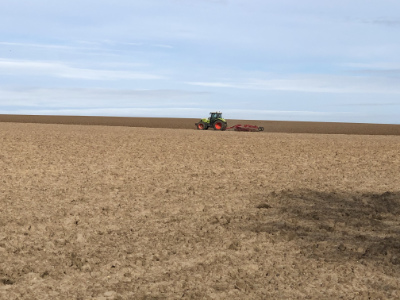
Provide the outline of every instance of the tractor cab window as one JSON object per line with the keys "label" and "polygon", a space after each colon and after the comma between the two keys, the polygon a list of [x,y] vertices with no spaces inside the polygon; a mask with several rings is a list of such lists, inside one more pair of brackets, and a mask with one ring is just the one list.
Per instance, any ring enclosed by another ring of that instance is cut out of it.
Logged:
{"label": "tractor cab window", "polygon": [[211,115],[211,119],[216,119],[221,118],[221,115],[223,114],[219,113],[212,113]]}

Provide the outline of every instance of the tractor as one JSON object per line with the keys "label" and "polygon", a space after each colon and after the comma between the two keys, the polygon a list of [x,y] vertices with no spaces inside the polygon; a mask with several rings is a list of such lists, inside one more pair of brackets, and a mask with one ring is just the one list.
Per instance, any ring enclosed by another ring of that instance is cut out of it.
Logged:
{"label": "tractor", "polygon": [[222,113],[220,112],[210,112],[210,116],[207,120],[207,118],[202,119],[197,123],[195,123],[196,126],[198,130],[206,130],[210,127],[221,131],[226,130],[227,126],[227,124],[226,120],[222,117]]}

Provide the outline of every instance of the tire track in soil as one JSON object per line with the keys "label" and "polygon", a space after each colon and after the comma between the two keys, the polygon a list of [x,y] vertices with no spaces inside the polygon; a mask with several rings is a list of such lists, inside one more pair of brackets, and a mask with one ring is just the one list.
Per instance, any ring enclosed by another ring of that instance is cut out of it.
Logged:
{"label": "tire track in soil", "polygon": [[[258,235],[264,235],[275,244],[289,243],[294,244],[298,251],[299,257],[336,265],[363,265],[395,279],[400,277],[400,221],[398,217],[400,213],[400,192],[369,193],[323,192],[306,189],[286,190],[265,195],[261,194],[253,195],[250,202],[252,206],[240,213],[221,215],[220,219],[229,221],[228,229],[240,233],[252,232]],[[399,291],[396,284],[385,284],[381,285],[369,281],[367,276],[365,281],[374,286],[376,290],[390,297],[390,292]],[[348,280],[356,279],[354,272],[346,275]],[[238,241],[229,247],[236,250],[241,243]]]}

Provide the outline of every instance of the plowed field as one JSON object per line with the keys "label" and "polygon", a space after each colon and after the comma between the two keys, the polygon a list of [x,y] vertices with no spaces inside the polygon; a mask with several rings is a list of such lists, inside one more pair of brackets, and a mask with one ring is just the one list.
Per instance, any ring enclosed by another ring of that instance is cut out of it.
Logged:
{"label": "plowed field", "polygon": [[[63,124],[86,125],[126,126],[131,127],[162,128],[187,129],[195,129],[195,123],[200,119],[178,118],[139,118],[127,117],[69,116],[22,115],[8,115],[0,114],[0,122],[36,123],[47,124]],[[266,132],[295,133],[311,133],[334,134],[376,135],[400,135],[400,125],[386,124],[339,123],[331,122],[306,122],[284,121],[267,121],[239,120],[227,119],[228,126],[232,126],[238,124],[247,124],[260,126],[264,127]]]}
{"label": "plowed field", "polygon": [[399,299],[400,293],[400,136],[224,132],[183,129],[8,123],[0,123],[0,299],[329,299]]}

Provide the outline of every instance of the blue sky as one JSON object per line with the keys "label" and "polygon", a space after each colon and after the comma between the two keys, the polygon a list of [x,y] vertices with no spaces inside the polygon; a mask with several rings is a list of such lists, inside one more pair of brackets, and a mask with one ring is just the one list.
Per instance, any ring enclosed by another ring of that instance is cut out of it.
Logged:
{"label": "blue sky", "polygon": [[206,117],[210,111],[221,110],[227,119],[325,121],[400,124],[400,0],[349,0],[345,1],[289,0],[272,1],[264,0],[130,0],[10,1],[0,0],[0,113],[13,114],[87,115],[155,117]]}

